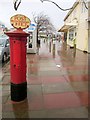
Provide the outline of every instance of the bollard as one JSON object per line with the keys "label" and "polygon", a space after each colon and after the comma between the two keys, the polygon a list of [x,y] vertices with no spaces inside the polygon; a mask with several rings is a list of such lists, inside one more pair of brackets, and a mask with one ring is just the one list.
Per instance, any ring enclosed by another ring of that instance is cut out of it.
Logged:
{"label": "bollard", "polygon": [[52,51],[53,55],[53,58],[55,58],[55,48],[56,50],[55,45],[56,44],[54,40],[53,42],[53,47]]}
{"label": "bollard", "polygon": [[51,40],[49,43],[49,52],[51,52]]}
{"label": "bollard", "polygon": [[55,51],[55,46],[56,42],[54,40],[53,42],[53,51]]}

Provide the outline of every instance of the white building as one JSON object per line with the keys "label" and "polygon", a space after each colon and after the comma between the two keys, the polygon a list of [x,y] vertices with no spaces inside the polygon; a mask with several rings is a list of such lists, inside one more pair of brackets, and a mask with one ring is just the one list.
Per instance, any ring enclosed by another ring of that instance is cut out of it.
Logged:
{"label": "white building", "polygon": [[64,20],[64,26],[58,31],[60,32],[64,32],[65,37],[65,41],[66,40],[68,45],[70,45],[70,47],[75,47],[76,45],[76,48],[81,50],[83,51],[90,52],[90,50],[88,46],[90,44],[89,40],[90,42],[90,13],[88,12],[90,12],[89,8],[90,10],[90,2],[85,2],[84,4],[83,0],[78,0],[74,3],[73,7],[74,8],[70,10],[66,16]]}
{"label": "white building", "polygon": [[29,29],[28,27],[26,31],[29,33],[30,33],[30,35],[27,39],[27,53],[37,53],[37,25],[35,23],[31,23],[29,27]]}

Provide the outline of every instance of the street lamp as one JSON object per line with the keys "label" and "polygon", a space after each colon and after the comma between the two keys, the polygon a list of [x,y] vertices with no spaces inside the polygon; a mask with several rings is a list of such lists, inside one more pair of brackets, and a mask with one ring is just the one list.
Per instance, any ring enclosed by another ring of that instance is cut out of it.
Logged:
{"label": "street lamp", "polygon": [[50,2],[56,5],[60,10],[65,11],[72,9],[73,9],[73,7],[66,9],[61,8],[59,5],[54,2],[50,0],[39,0],[43,3],[45,1]]}

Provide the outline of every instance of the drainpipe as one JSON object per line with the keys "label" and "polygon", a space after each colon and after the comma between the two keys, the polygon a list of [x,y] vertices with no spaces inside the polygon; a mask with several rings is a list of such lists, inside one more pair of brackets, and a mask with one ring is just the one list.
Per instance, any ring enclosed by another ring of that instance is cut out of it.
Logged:
{"label": "drainpipe", "polygon": [[88,53],[90,53],[90,2],[88,2]]}

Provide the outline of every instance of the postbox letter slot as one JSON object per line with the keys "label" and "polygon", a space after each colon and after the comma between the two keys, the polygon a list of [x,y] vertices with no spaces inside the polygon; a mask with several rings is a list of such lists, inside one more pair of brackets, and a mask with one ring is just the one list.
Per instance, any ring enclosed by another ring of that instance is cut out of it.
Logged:
{"label": "postbox letter slot", "polygon": [[15,63],[14,66],[15,67],[16,67]]}

